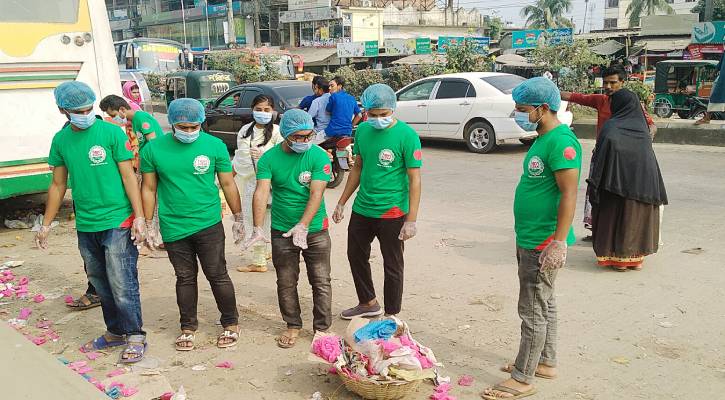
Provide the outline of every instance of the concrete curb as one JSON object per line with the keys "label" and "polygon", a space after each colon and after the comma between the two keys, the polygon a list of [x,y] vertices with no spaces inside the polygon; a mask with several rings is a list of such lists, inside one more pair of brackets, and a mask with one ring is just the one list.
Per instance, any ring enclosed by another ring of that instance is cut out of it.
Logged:
{"label": "concrete curb", "polygon": [[[725,126],[721,124],[717,124],[713,123],[708,125],[695,126],[690,123],[681,123],[657,122],[658,130],[654,143],[666,143],[725,147]],[[596,139],[596,121],[592,120],[578,120],[573,123],[572,128],[578,137],[584,139]]]}

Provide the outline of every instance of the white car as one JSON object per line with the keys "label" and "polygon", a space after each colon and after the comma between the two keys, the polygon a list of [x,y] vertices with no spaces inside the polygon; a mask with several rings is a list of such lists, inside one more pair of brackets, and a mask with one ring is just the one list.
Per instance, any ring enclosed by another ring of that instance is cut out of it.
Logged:
{"label": "white car", "polygon": [[[412,126],[422,138],[427,138],[464,140],[470,151],[478,153],[488,153],[504,142],[516,140],[526,144],[531,142],[536,136],[537,132],[526,132],[516,124],[513,117],[514,103],[511,93],[525,78],[513,74],[486,72],[472,72],[431,76],[412,83],[397,92],[398,99],[396,117]],[[566,111],[568,102],[562,101],[558,116],[561,122],[570,126],[573,119],[572,112]]]}

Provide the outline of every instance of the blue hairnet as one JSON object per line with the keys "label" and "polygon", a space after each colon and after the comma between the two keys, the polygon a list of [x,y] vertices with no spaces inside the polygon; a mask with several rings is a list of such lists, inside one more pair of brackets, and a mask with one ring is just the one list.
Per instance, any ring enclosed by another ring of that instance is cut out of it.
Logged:
{"label": "blue hairnet", "polygon": [[55,88],[54,93],[56,103],[58,107],[70,111],[83,109],[93,105],[96,99],[96,96],[92,89],[85,83],[77,81],[70,81],[62,83]]}
{"label": "blue hairnet", "polygon": [[556,85],[550,80],[544,77],[536,77],[527,80],[518,85],[512,92],[513,99],[517,104],[539,106],[546,103],[552,111],[556,112],[560,109],[561,99],[560,92]]}
{"label": "blue hairnet", "polygon": [[397,100],[396,95],[392,88],[385,84],[375,84],[368,87],[363,93],[360,99],[363,106],[366,110],[377,109],[388,109],[395,110],[397,105]]}
{"label": "blue hairnet", "polygon": [[172,101],[169,105],[168,110],[168,120],[171,125],[175,125],[179,123],[187,123],[200,124],[205,121],[205,110],[201,103],[197,100],[189,98],[181,98]]}
{"label": "blue hairnet", "polygon": [[312,118],[307,112],[299,109],[292,109],[285,112],[282,117],[280,124],[280,131],[283,138],[285,138],[294,133],[299,131],[312,130],[314,126]]}

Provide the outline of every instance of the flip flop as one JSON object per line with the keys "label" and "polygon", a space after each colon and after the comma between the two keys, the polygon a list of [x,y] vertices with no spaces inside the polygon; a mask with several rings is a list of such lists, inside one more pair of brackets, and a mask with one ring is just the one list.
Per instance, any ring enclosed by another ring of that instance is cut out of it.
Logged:
{"label": "flip flop", "polygon": [[[141,361],[144,357],[148,346],[144,337],[143,342],[137,340],[129,339],[125,349],[120,353],[119,363],[126,364],[132,364]],[[128,355],[131,357],[124,358],[124,355]]]}
{"label": "flip flop", "polygon": [[102,335],[97,338],[93,340],[88,342],[79,348],[82,353],[86,353],[94,351],[103,350],[110,348],[115,347],[121,346],[127,344],[126,340],[122,338],[118,340],[108,341],[105,336],[106,335]]}
{"label": "flip flop", "polygon": [[[217,340],[217,348],[226,348],[234,346],[238,344],[239,332],[226,329],[219,336]],[[232,339],[232,341],[225,343],[220,343],[224,339]]]}
{"label": "flip flop", "polygon": [[481,395],[482,398],[486,400],[512,400],[519,399],[530,396],[536,393],[538,391],[532,387],[531,389],[525,392],[522,392],[515,389],[504,386],[499,384],[492,387],[491,389],[496,391],[503,392],[513,395],[508,397],[502,397],[495,395],[490,395],[483,393]]}
{"label": "flip flop", "polygon": [[[97,307],[101,305],[100,297],[96,295],[85,295],[85,294],[78,298],[79,299],[74,299],[72,303],[66,304],[67,307],[75,311],[81,311],[86,310]],[[81,300],[85,298],[89,302],[87,304]]]}
{"label": "flip flop", "polygon": [[[192,351],[195,347],[194,343],[195,339],[195,333],[183,333],[178,336],[175,342],[175,349],[178,351]],[[182,345],[186,342],[186,346]],[[190,342],[190,346],[188,345]]]}
{"label": "flip flop", "polygon": [[[535,376],[539,378],[552,380],[552,379],[556,379],[557,375],[547,375],[536,372],[535,371]],[[511,373],[513,369],[513,365],[511,364],[507,364],[509,365],[502,366],[500,369],[502,372]]]}
{"label": "flip flop", "polygon": [[269,271],[266,265],[261,266],[259,265],[249,265],[247,266],[243,266],[237,267],[237,271],[240,272],[256,272],[261,273]]}
{"label": "flip flop", "polygon": [[[292,336],[286,333],[285,333],[276,338],[276,342],[279,348],[288,349],[294,347],[298,338],[298,336]],[[282,341],[287,338],[286,343]]]}

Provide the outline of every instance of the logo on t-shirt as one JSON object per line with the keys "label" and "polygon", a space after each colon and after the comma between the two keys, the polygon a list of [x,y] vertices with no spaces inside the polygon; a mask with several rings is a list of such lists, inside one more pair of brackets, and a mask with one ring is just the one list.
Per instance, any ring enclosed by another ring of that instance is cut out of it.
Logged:
{"label": "logo on t-shirt", "polygon": [[89,151],[88,156],[93,165],[99,165],[103,164],[106,159],[106,152],[103,147],[98,145],[93,145]]}
{"label": "logo on t-shirt", "polygon": [[210,160],[207,156],[203,155],[199,155],[194,159],[193,164],[195,170],[195,174],[204,174],[208,172],[210,167]]}
{"label": "logo on t-shirt", "polygon": [[574,148],[570,146],[570,147],[565,148],[564,153],[563,151],[564,158],[568,160],[572,160],[576,158],[577,153],[575,149]]}
{"label": "logo on t-shirt", "polygon": [[529,176],[537,177],[541,175],[544,171],[544,163],[540,157],[536,156],[532,156],[529,161],[527,167]]}
{"label": "logo on t-shirt", "polygon": [[298,182],[302,185],[305,186],[309,186],[309,185],[311,181],[312,173],[309,171],[303,171],[299,174],[298,178]]}
{"label": "logo on t-shirt", "polygon": [[395,155],[393,151],[389,149],[384,149],[380,151],[379,156],[379,165],[384,167],[388,167],[393,163],[395,159]]}

